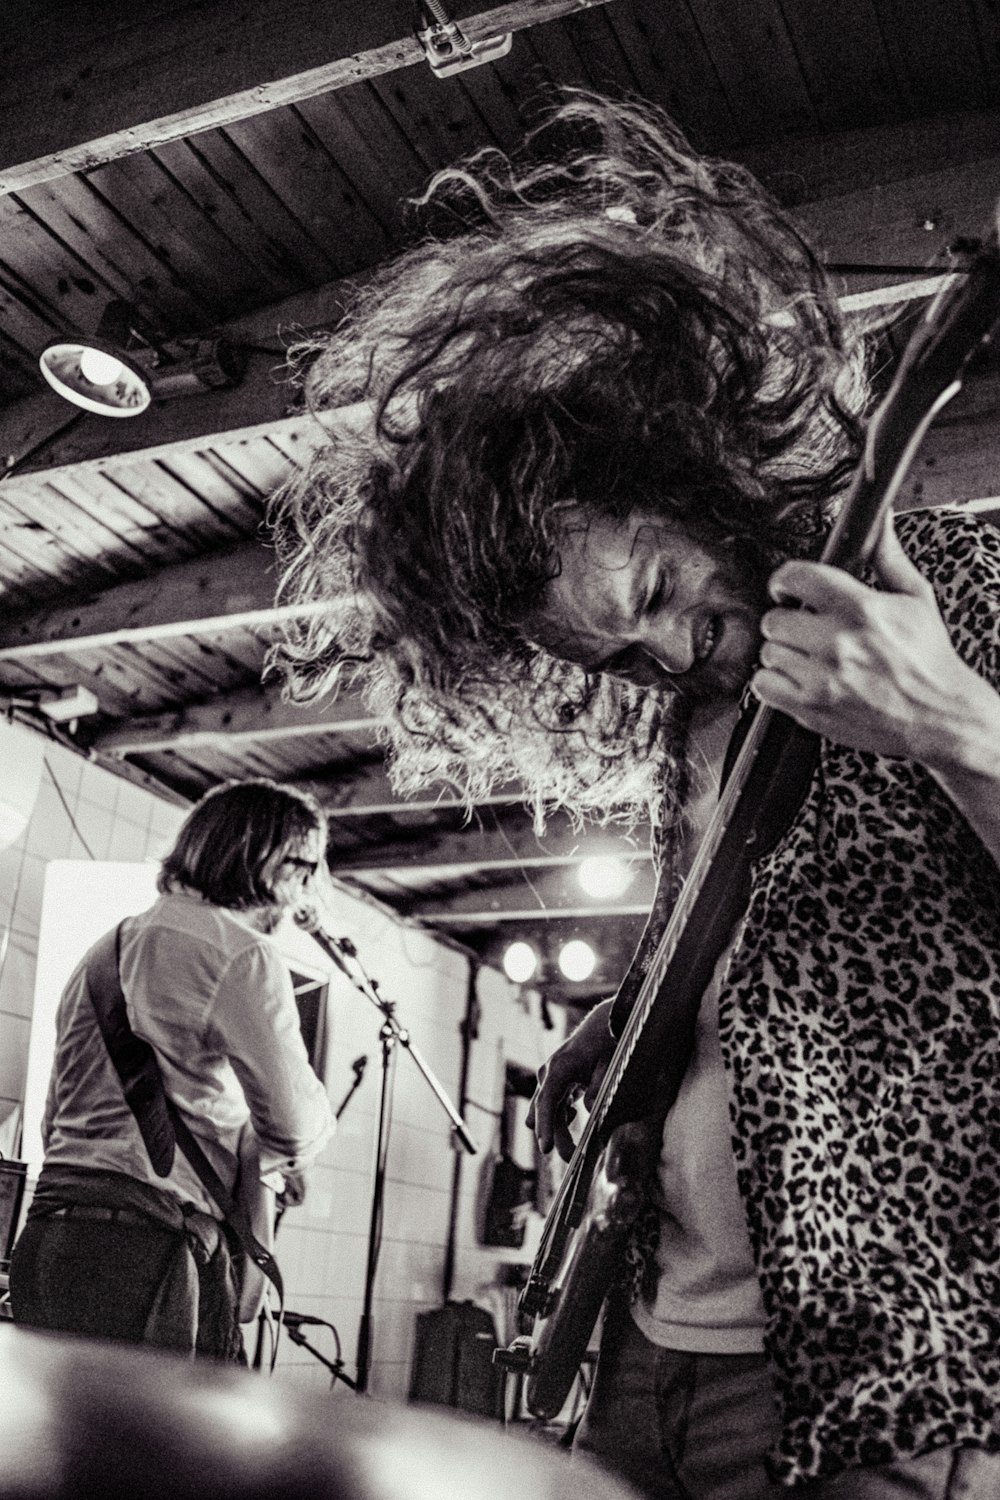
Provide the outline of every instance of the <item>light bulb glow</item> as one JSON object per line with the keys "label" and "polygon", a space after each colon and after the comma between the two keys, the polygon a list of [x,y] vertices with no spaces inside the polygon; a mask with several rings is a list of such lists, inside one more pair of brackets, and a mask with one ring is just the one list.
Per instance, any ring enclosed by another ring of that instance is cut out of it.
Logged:
{"label": "light bulb glow", "polygon": [[628,867],[622,859],[616,856],[589,856],[580,863],[577,873],[579,884],[586,893],[595,899],[614,899],[622,895],[631,883],[632,876]]}
{"label": "light bulb glow", "polygon": [[98,386],[106,386],[114,384],[122,375],[124,368],[122,361],[102,350],[85,345],[81,352],[79,363],[80,373],[91,383]]}
{"label": "light bulb glow", "polygon": [[538,956],[532,945],[524,941],[513,941],[505,950],[502,961],[504,970],[510,980],[515,983],[526,983],[534,974],[538,966]]}
{"label": "light bulb glow", "polygon": [[563,945],[559,952],[558,963],[563,976],[573,982],[582,982],[591,976],[597,964],[597,956],[590,944],[581,939],[572,939]]}

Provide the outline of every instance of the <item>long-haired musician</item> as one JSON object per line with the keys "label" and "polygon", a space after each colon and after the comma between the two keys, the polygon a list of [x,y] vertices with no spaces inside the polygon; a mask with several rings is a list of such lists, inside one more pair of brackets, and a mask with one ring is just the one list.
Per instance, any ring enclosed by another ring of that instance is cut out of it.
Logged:
{"label": "long-haired musician", "polygon": [[492,150],[439,175],[426,194],[431,233],[363,290],[343,325],[304,353],[306,392],[330,434],[276,513],[288,599],[353,598],[355,608],[301,621],[280,654],[301,698],[354,669],[389,726],[401,781],[452,774],[476,796],[493,782],[520,776],[536,805],[653,816],[662,875],[657,908],[624,995],[596,1010],[546,1069],[534,1110],[542,1146],[569,1145],[563,1106],[604,1065],[718,794],[723,758],[744,689],[822,737],[819,761],[788,831],[753,871],[744,915],[727,934],[701,1004],[694,1046],[606,1316],[595,1383],[578,1441],[659,1500],[755,1500],[792,1492],[817,1499],[1000,1494],[1000,1113],[996,1071],[1000,969],[1000,534],[964,515],[923,513],[887,525],[861,581],[816,561],[860,449],[869,400],[863,331],[845,319],[815,255],[775,204],[741,168],[701,158],[655,110],[572,96],[512,163]]}

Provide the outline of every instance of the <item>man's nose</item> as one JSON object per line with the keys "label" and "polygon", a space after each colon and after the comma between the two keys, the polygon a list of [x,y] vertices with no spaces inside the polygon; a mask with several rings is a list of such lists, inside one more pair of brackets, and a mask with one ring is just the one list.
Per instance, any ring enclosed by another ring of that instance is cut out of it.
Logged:
{"label": "man's nose", "polygon": [[688,670],[696,661],[696,652],[694,636],[690,623],[682,618],[661,617],[650,628],[642,643],[644,651],[669,674],[679,674]]}

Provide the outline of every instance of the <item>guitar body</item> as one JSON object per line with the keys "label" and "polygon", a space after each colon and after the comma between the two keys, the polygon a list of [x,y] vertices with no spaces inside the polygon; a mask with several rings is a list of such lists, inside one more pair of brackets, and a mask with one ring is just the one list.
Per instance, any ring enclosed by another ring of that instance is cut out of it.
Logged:
{"label": "guitar body", "polygon": [[[242,1132],[239,1147],[239,1169],[236,1197],[247,1213],[254,1236],[267,1251],[273,1253],[277,1218],[277,1193],[261,1179],[259,1142],[249,1123]],[[261,1312],[270,1282],[250,1257],[243,1255],[239,1304],[239,1323],[252,1323]]]}
{"label": "guitar body", "polygon": [[621,1275],[623,1254],[634,1223],[646,1200],[645,1186],[659,1149],[660,1122],[638,1122],[620,1126],[612,1135],[597,1165],[580,1222],[571,1237],[559,1271],[548,1289],[548,1312],[536,1318],[532,1333],[523,1346],[527,1357],[526,1403],[532,1414],[545,1420],[554,1419],[566,1400],[585,1356],[606,1295]]}

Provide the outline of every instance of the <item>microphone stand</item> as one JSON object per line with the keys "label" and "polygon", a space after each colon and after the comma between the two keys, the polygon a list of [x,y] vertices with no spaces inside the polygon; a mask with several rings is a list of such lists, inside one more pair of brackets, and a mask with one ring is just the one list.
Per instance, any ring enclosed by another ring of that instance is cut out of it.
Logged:
{"label": "microphone stand", "polygon": [[379,1011],[383,1018],[379,1036],[381,1043],[381,1083],[374,1155],[373,1184],[368,1240],[363,1309],[359,1327],[355,1387],[359,1395],[367,1392],[371,1361],[373,1330],[372,1308],[380,1247],[389,1127],[392,1104],[392,1068],[396,1045],[400,1046],[410,1055],[451,1122],[453,1138],[470,1154],[475,1154],[478,1148],[456,1108],[405,1029],[396,1019],[394,1003],[380,995],[378,983],[367,974],[350,939],[334,938],[318,925],[310,925],[307,930],[330,960],[359,992]]}
{"label": "microphone stand", "polygon": [[[304,1348],[331,1371],[334,1381],[339,1379],[354,1390],[355,1382],[343,1372],[344,1361],[341,1357],[340,1339],[335,1327],[322,1319],[312,1317],[303,1320],[301,1316],[292,1312],[283,1312],[280,1319],[291,1341]],[[329,1327],[333,1334],[337,1350],[337,1360],[332,1364],[311,1344],[301,1332],[300,1324],[302,1320]],[[335,1119],[339,1120],[362,1082],[368,1059],[363,1054],[352,1063],[354,1079],[335,1112]],[[263,1361],[264,1329],[268,1319],[268,1313],[263,1310],[258,1314],[255,1350],[251,1366],[256,1372],[261,1369]],[[285,1203],[279,1198],[275,1214],[274,1233],[276,1238],[285,1210]]]}
{"label": "microphone stand", "polygon": [[298,1346],[305,1349],[331,1372],[331,1386],[338,1380],[353,1390],[356,1390],[356,1382],[344,1372],[344,1362],[341,1356],[340,1343],[335,1327],[318,1318],[309,1318],[309,1322],[329,1327],[332,1331],[338,1355],[334,1361],[328,1360],[303,1334],[298,1317],[293,1314],[284,1314],[283,1325],[289,1339]]}

